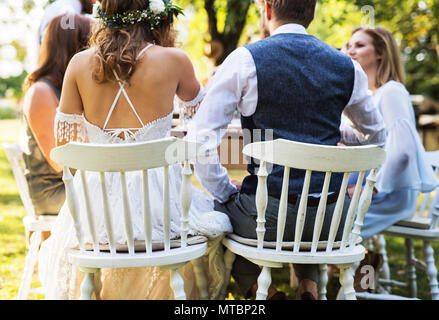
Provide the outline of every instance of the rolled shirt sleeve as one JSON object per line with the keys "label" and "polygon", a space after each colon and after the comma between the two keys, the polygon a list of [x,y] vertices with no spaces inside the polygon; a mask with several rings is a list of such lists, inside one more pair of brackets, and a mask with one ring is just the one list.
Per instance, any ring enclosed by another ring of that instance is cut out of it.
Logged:
{"label": "rolled shirt sleeve", "polygon": [[385,124],[381,114],[373,102],[372,96],[368,89],[368,78],[358,62],[353,61],[355,69],[355,80],[353,92],[350,100],[348,104],[344,109],[340,129],[342,138],[341,142],[348,146],[374,144],[380,146],[385,145],[386,133]]}

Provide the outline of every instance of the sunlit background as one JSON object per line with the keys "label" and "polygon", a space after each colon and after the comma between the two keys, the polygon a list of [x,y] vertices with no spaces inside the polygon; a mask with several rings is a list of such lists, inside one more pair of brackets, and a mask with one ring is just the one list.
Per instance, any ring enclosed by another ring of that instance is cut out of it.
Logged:
{"label": "sunlit background", "polygon": [[[316,17],[308,31],[338,49],[348,41],[352,28],[362,25],[384,25],[394,33],[400,45],[408,77],[407,86],[412,94],[422,95],[439,101],[439,61],[438,56],[439,44],[439,2],[435,0],[401,0],[319,0]],[[259,39],[259,11],[253,0],[176,0],[177,4],[184,8],[185,14],[178,19],[176,26],[178,33],[178,46],[183,48],[191,57],[200,80],[207,80],[215,66],[223,60],[216,57],[209,57],[219,40],[233,48]],[[37,30],[48,0],[0,0],[0,99],[18,99],[22,97],[21,84],[26,75],[35,68],[38,48],[37,41]],[[217,20],[217,39],[209,29],[209,18],[206,8],[209,3],[215,4],[212,8]],[[237,35],[240,41],[230,44],[229,40]],[[245,23],[242,30],[238,25],[243,16]],[[237,5],[228,8],[229,3],[237,3],[241,7],[236,9]],[[231,50],[225,48],[226,53]]]}

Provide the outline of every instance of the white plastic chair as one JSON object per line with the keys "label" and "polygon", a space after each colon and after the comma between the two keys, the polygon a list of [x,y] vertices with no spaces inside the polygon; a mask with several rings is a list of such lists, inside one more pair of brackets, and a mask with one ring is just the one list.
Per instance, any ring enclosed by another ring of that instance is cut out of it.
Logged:
{"label": "white plastic chair", "polygon": [[[193,259],[197,285],[202,299],[207,299],[206,281],[202,272],[199,258],[205,254],[207,249],[207,237],[188,237],[188,214],[191,203],[191,172],[189,160],[196,157],[198,144],[173,137],[144,143],[106,145],[81,144],[73,142],[52,150],[50,158],[64,166],[64,177],[67,202],[74,222],[79,248],[72,248],[68,254],[70,262],[78,266],[86,275],[82,283],[80,299],[90,300],[94,291],[94,275],[101,268],[126,268],[158,266],[163,270],[171,270],[170,285],[177,300],[186,299],[183,280],[177,269]],[[152,236],[148,186],[148,169],[164,167],[164,198],[163,204],[164,238],[162,243],[153,243]],[[127,244],[115,244],[114,235],[106,184],[105,172],[119,172],[122,189],[123,212]],[[143,181],[142,195],[143,199],[144,231],[145,241],[134,240],[125,174],[131,171],[142,171]],[[184,162],[183,179],[181,191],[182,216],[181,236],[179,240],[170,240],[170,193],[168,181],[168,169],[170,165]],[[92,195],[88,193],[85,174],[87,172],[99,172],[101,181],[105,228],[109,240],[109,244],[98,244],[91,203]],[[85,222],[80,220],[77,192],[73,186],[70,168],[77,169],[76,175],[80,174],[86,207],[88,230],[85,230]],[[88,232],[93,243],[84,243],[84,232]]]}
{"label": "white plastic chair", "polygon": [[[401,221],[390,227],[374,238],[374,242],[383,258],[383,265],[380,271],[379,286],[379,294],[369,294],[364,298],[373,299],[386,299],[390,295],[392,286],[403,287],[407,288],[411,298],[417,298],[416,268],[427,273],[429,281],[431,296],[433,300],[439,300],[438,272],[435,263],[435,257],[431,242],[439,240],[439,187],[433,192],[420,195],[421,205],[411,219]],[[390,279],[390,271],[386,249],[386,242],[383,235],[395,237],[402,237],[405,241],[405,245],[407,268],[407,283],[396,281]],[[427,157],[428,161],[434,168],[436,175],[439,174],[439,150],[432,152],[427,152]],[[425,262],[419,260],[415,257],[414,240],[419,240],[423,241],[423,249],[425,258]]]}
{"label": "white plastic chair", "polygon": [[38,257],[38,253],[42,239],[43,232],[49,232],[57,216],[42,215],[37,218],[29,193],[27,181],[24,174],[24,168],[22,164],[23,158],[23,153],[19,145],[14,143],[2,143],[7,158],[11,165],[14,176],[22,202],[26,211],[26,215],[23,221],[26,232],[32,232],[28,252],[25,259],[25,265],[22,278],[17,296],[17,300],[26,300],[30,292],[36,292],[43,293],[42,288],[30,289],[34,270]]}
{"label": "white plastic chair", "polygon": [[[375,182],[376,169],[384,162],[386,152],[376,146],[346,147],[332,147],[294,142],[280,139],[268,142],[260,142],[247,145],[243,150],[244,154],[260,161],[256,199],[257,213],[257,240],[245,239],[233,234],[223,240],[224,245],[228,248],[225,259],[228,272],[232,269],[235,253],[262,267],[261,273],[258,279],[257,301],[266,299],[271,281],[271,268],[282,268],[283,264],[320,264],[319,298],[326,301],[327,269],[327,264],[338,264],[341,271],[340,281],[347,299],[356,299],[353,283],[353,274],[350,270],[354,263],[360,262],[364,258],[365,249],[361,244],[360,232],[364,216],[369,207]],[[265,212],[268,200],[267,179],[267,163],[273,163],[285,167],[282,191],[278,216],[277,237],[276,242],[264,242],[265,226]],[[288,196],[288,185],[290,168],[306,170],[305,178],[298,211],[295,234],[295,239],[292,243],[282,241],[285,230]],[[324,183],[315,221],[312,242],[303,242],[302,238],[306,217],[307,201],[309,192],[310,178],[313,171],[326,172],[326,177]],[[320,237],[326,209],[326,204],[330,180],[332,173],[345,173],[330,228],[329,238],[321,242]],[[341,241],[334,241],[341,221],[349,173],[360,172],[360,176],[349,208]],[[371,170],[370,174],[363,192],[361,192],[361,182],[367,170]],[[355,219],[358,207],[358,215]]]}

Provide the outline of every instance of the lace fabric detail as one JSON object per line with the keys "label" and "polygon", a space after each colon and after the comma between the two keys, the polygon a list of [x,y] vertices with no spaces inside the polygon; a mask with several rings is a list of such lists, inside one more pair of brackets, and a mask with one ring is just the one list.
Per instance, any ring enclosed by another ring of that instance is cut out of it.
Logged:
{"label": "lace fabric detail", "polygon": [[[146,124],[142,128],[136,129],[108,129],[104,130],[83,118],[84,123],[88,136],[89,141],[93,143],[101,143],[105,144],[112,143],[130,143],[161,139],[169,136],[172,124],[173,110],[170,114],[152,121]],[[124,136],[122,139],[119,135],[124,132]]]}
{"label": "lace fabric detail", "polygon": [[199,81],[200,88],[198,93],[196,97],[193,99],[189,101],[185,101],[181,100],[181,103],[184,108],[189,108],[198,107],[204,98],[206,94],[206,90],[205,89]]}
{"label": "lace fabric detail", "polygon": [[67,143],[71,141],[82,142],[87,142],[87,133],[86,129],[84,125],[84,116],[77,114],[68,114],[61,112],[57,107],[55,119],[54,134],[56,138],[58,144],[62,145]]}

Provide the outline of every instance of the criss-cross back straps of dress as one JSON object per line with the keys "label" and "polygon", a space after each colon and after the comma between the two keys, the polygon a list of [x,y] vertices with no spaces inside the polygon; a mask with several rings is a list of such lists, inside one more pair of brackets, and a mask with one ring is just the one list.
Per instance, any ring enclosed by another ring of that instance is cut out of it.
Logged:
{"label": "criss-cross back straps of dress", "polygon": [[[143,128],[145,126],[143,122],[137,112],[135,108],[124,87],[124,84],[121,82],[119,76],[113,68],[113,73],[120,87],[119,91],[118,91],[111,107],[108,114],[104,125],[103,130],[109,133],[114,137],[118,137],[123,133],[125,138],[127,135],[134,136],[134,131],[141,128],[124,128],[108,129],[106,128],[113,112],[122,93],[124,95],[130,107],[136,116]],[[150,48],[154,44],[149,44],[141,50],[136,59],[137,61],[146,51],[146,50]]]}

